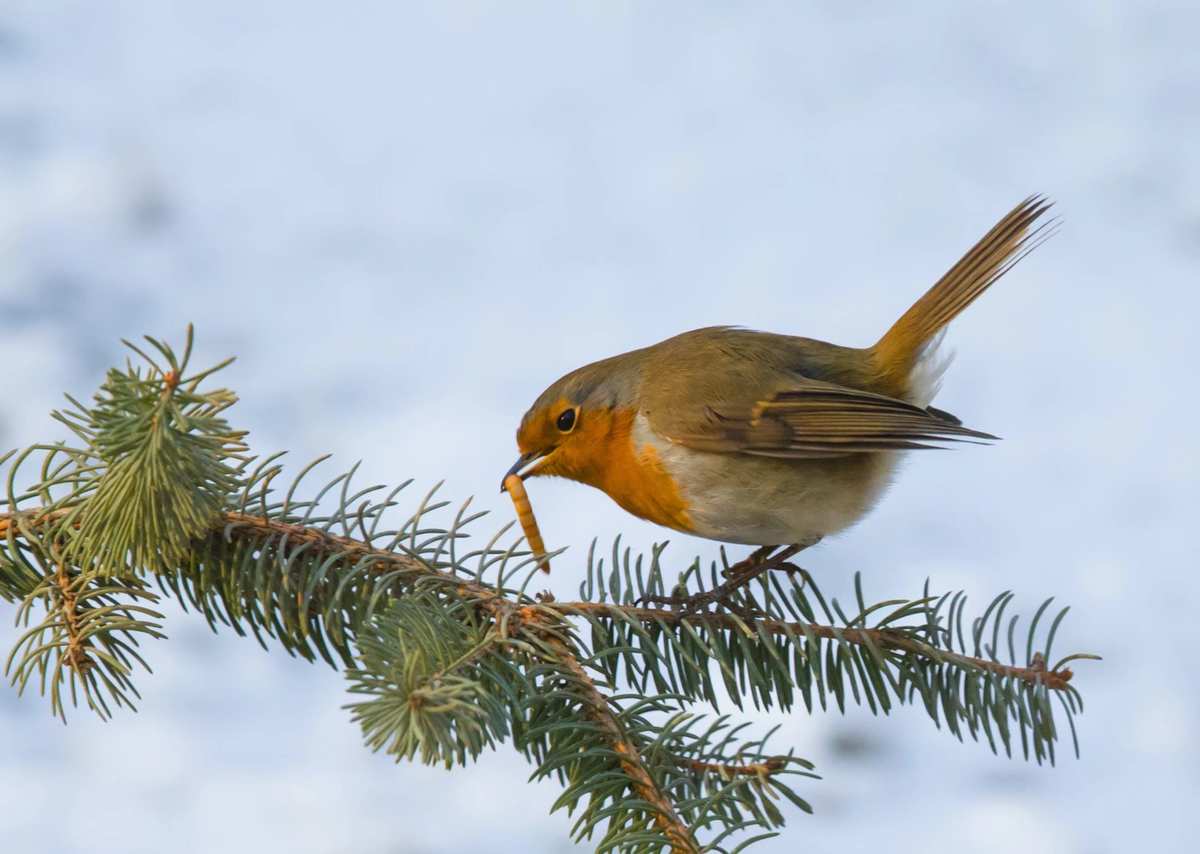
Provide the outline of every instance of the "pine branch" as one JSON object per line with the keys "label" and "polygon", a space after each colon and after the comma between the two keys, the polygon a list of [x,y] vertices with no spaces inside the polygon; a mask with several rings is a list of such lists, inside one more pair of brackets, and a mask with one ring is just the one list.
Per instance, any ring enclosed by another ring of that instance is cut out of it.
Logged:
{"label": "pine branch", "polygon": [[681,611],[669,608],[654,608],[593,602],[574,601],[548,603],[545,607],[565,616],[596,616],[637,621],[648,626],[662,622],[668,625],[690,624],[754,634],[760,632],[794,638],[810,635],[824,639],[850,643],[861,647],[902,651],[1028,683],[1044,685],[1054,691],[1065,691],[1074,673],[1066,667],[1051,671],[1046,668],[1044,658],[1036,658],[1029,666],[1015,666],[984,658],[968,656],[937,648],[906,635],[881,629],[851,629],[821,624],[788,622],[760,617],[744,619],[732,614]]}
{"label": "pine branch", "polygon": [[[761,617],[743,618],[736,615],[585,601],[558,602],[548,601],[538,607],[562,616],[592,616],[631,619],[649,626],[661,623],[669,625],[689,624],[753,634],[759,631],[789,637],[812,636],[849,643],[869,649],[886,649],[907,652],[1061,691],[1066,690],[1074,672],[1067,668],[1048,670],[1043,657],[1026,666],[1006,665],[998,661],[941,650],[901,633],[880,629],[853,629],[815,623],[795,623]],[[247,539],[256,544],[276,538],[287,541],[293,548],[312,547],[312,555],[335,556],[341,560],[365,566],[372,573],[400,572],[429,579],[440,579],[453,586],[457,595],[482,600],[502,625],[515,617],[531,620],[534,609],[508,601],[491,586],[476,583],[435,568],[416,557],[377,548],[348,537],[331,534],[326,530],[238,512],[225,512],[216,518],[209,535],[228,541]],[[19,514],[30,527],[52,524],[70,511],[36,508]],[[6,537],[15,524],[14,514],[0,514],[0,537]]]}
{"label": "pine branch", "polygon": [[574,678],[581,688],[587,713],[602,729],[606,740],[617,755],[624,773],[632,780],[634,791],[655,810],[654,820],[669,842],[674,852],[699,852],[699,847],[691,831],[676,813],[674,806],[647,770],[640,753],[623,731],[619,718],[614,715],[607,699],[600,692],[571,649],[559,638],[550,638],[546,644],[555,653],[557,662]]}
{"label": "pine branch", "polygon": [[96,665],[89,653],[89,645],[85,639],[80,624],[76,580],[69,575],[65,564],[60,557],[58,561],[54,581],[57,589],[55,594],[63,617],[63,628],[66,640],[65,661],[68,667],[83,676]]}
{"label": "pine branch", "polygon": [[[767,750],[767,738],[739,741],[743,726],[693,713],[694,704],[816,709],[858,703],[887,714],[893,704],[920,701],[936,724],[1010,752],[1018,739],[1024,756],[1052,762],[1061,718],[1072,728],[1083,703],[1066,665],[1080,654],[1046,666],[1065,608],[1045,625],[1050,599],[1035,612],[1019,652],[1016,617],[1004,618],[1013,594],[1002,593],[973,621],[964,621],[966,597],[961,593],[868,603],[857,575],[851,612],[824,596],[810,573],[786,563],[789,551],[742,573],[711,565],[707,587],[697,561],[666,596],[661,545],[644,561],[615,544],[609,568],[590,551],[578,601],[525,593],[543,559],[495,536],[476,551],[460,553],[467,526],[480,517],[464,503],[447,526],[429,521],[445,504],[430,492],[398,526],[390,522],[400,487],[354,486],[357,465],[301,499],[301,487],[323,458],[307,466],[280,492],[278,455],[256,461],[222,415],[236,398],[230,390],[200,390],[216,368],[188,375],[191,329],[181,359],[162,342],[147,339],[156,357],[130,345],[143,362],[110,372],[90,408],[76,401],[59,418],[82,445],[42,444],[0,456],[9,469],[0,519],[0,598],[16,603],[21,634],[5,666],[18,691],[38,682],[56,715],[81,699],[103,717],[139,696],[131,678],[137,665],[147,670],[138,642],[163,637],[151,587],[201,613],[214,629],[226,626],[294,654],[344,667],[355,702],[348,706],[368,745],[403,760],[460,765],[507,740],[536,764],[535,778],[556,777],[564,787],[556,806],[577,815],[572,831],[578,841],[599,836],[598,851],[717,851],[733,833],[782,826],[781,800],[812,810],[787,784],[788,775],[812,776],[809,762]],[[34,478],[21,477],[40,458]]]}
{"label": "pine branch", "polygon": [[[608,620],[610,626],[628,626],[635,623],[649,629],[674,626],[723,632],[731,638],[758,640],[767,635],[802,642],[819,639],[860,648],[867,653],[848,670],[850,687],[856,698],[861,689],[871,701],[871,681],[877,682],[874,697],[886,704],[880,664],[885,653],[904,653],[909,659],[1012,680],[1035,689],[1068,694],[1067,715],[1080,708],[1078,696],[1070,686],[1072,672],[1060,664],[1047,670],[1043,654],[1032,655],[1026,665],[1006,664],[995,659],[963,654],[920,639],[917,629],[898,630],[748,616],[767,612],[758,602],[746,598],[739,607],[742,613],[682,612],[674,609],[640,607],[631,602],[531,602],[508,598],[496,587],[464,577],[453,566],[441,568],[412,554],[377,547],[327,529],[230,510],[216,517],[201,554],[242,546],[258,554],[273,542],[280,553],[278,562],[288,565],[294,555],[303,555],[306,567],[318,563],[329,569],[386,580],[383,590],[370,581],[353,595],[360,601],[403,594],[426,584],[444,587],[455,597],[474,601],[490,613],[503,634],[512,634],[515,625],[540,619],[538,614]],[[996,750],[988,715],[978,713],[943,690],[940,699],[934,694],[940,679],[932,687],[913,681],[935,721],[942,714],[956,734],[960,717],[974,736],[978,725]],[[1040,761],[1055,737],[1052,714],[1032,697],[1014,710],[1027,756],[1030,748],[1024,740],[1027,725],[1034,733],[1033,755]],[[710,661],[722,662],[724,655],[704,647],[693,670],[701,671],[705,682],[684,693],[717,702],[708,677]],[[25,530],[53,525],[65,512],[36,507],[21,514]],[[318,615],[336,613],[338,602],[324,601],[315,586],[308,597],[292,600],[296,607]],[[631,632],[622,637],[612,636],[593,646],[618,650],[638,645],[645,654],[648,636]],[[1007,751],[1010,735],[1005,719],[1017,697],[1010,695],[999,710],[992,702],[991,717]],[[293,648],[302,643],[308,629],[277,624],[272,630]],[[921,602],[898,601],[881,604],[901,606],[893,612],[928,619]],[[345,631],[338,637],[330,637],[343,659],[350,664],[353,631]],[[821,688],[820,701],[830,691],[843,706],[845,683],[830,678]],[[280,578],[279,589],[301,589],[302,565]],[[326,590],[347,592],[346,575],[333,574]],[[11,516],[0,516],[0,536],[16,529]],[[892,691],[903,700],[899,684],[889,675]],[[734,694],[738,689],[726,672],[726,684]],[[801,579],[815,589],[810,576],[802,571]],[[810,650],[810,659],[820,660],[820,650]],[[825,669],[831,678],[836,669],[827,663]],[[1004,608],[993,609],[997,622]],[[229,597],[235,605],[245,594]],[[861,680],[853,677],[856,664]],[[904,661],[895,662],[903,673]]]}

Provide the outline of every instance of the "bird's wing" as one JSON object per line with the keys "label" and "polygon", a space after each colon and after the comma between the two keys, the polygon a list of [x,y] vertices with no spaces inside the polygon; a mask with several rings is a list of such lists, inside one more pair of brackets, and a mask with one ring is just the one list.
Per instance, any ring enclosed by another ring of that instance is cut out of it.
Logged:
{"label": "bird's wing", "polygon": [[998,437],[962,426],[956,418],[940,410],[922,408],[904,401],[871,392],[793,375],[791,385],[750,406],[720,407],[706,406],[702,412],[675,412],[659,421],[665,438],[696,450],[788,458],[831,458],[866,452],[943,447],[946,442],[985,442]]}

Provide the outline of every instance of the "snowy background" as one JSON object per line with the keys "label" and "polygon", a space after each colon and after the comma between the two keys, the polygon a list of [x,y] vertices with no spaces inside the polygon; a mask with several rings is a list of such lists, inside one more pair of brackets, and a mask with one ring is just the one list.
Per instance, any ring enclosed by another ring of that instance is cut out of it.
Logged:
{"label": "snowy background", "polygon": [[[874,516],[806,558],[828,591],[845,596],[859,568],[874,596],[915,595],[926,575],[941,589],[964,586],[978,605],[1011,586],[1027,615],[1046,594],[1074,606],[1057,645],[1103,653],[1104,663],[1080,665],[1082,758],[1039,769],[937,731],[917,708],[877,721],[864,714],[785,717],[777,745],[795,744],[826,778],[801,785],[817,816],[792,813],[785,835],[756,851],[911,849],[948,845],[961,852],[1194,851],[1200,783],[1194,482],[1199,478],[1195,341],[1200,305],[1200,6],[1190,2],[962,3],[892,4],[625,4],[205,2],[0,1],[0,446],[13,447],[59,435],[46,415],[65,391],[89,396],[127,338],[149,333],[179,340],[186,322],[196,322],[201,360],[240,357],[223,379],[244,397],[232,414],[259,452],[290,448],[297,463],[331,450],[345,467],[361,456],[370,481],[434,483],[499,511],[476,529],[484,536],[512,515],[495,486],[513,457],[516,420],[542,387],[573,366],[705,324],[729,323],[868,344],[1009,207],[1032,191],[1052,195],[1065,228],[956,323],[949,340],[958,352],[938,403],[1005,442],[914,459]],[[506,749],[455,772],[392,763],[361,748],[338,675],[173,615],[169,641],[152,646],[140,712],[103,725],[79,710],[64,729],[39,698],[0,690],[0,836],[7,852],[422,852],[567,850],[568,818],[547,813],[558,787],[523,783],[530,768]],[[597,491],[548,480],[530,485],[550,545],[571,545],[577,562],[592,535],[647,546],[663,533],[626,516]],[[681,566],[716,546],[675,536],[668,552]],[[564,596],[579,577],[570,559],[558,560],[553,585]],[[15,637],[4,619],[0,649]]]}

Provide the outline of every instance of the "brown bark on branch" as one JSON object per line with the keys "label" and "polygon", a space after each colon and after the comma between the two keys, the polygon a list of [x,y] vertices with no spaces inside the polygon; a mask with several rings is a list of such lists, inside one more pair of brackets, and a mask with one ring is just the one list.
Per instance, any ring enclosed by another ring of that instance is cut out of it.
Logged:
{"label": "brown bark on branch", "polygon": [[749,623],[770,633],[804,638],[805,632],[824,639],[842,640],[856,645],[907,652],[1032,683],[1040,681],[1052,690],[1065,690],[1073,674],[1069,668],[1049,672],[1038,655],[1030,666],[1021,667],[935,648],[916,639],[885,629],[852,629],[819,624],[806,624],[763,618],[746,619],[738,615],[706,612],[686,613],[664,608],[653,608],[590,602],[556,602],[542,605],[565,615],[606,616],[615,610],[641,623],[650,624],[660,621],[669,625],[684,623],[742,631]]}
{"label": "brown bark on branch", "polygon": [[[377,571],[401,570],[428,577],[439,577],[454,585],[460,594],[493,604],[489,607],[503,630],[508,621],[541,608],[562,616],[608,616],[616,612],[649,626],[659,622],[671,625],[686,623],[724,629],[742,630],[750,622],[770,633],[803,637],[806,632],[822,639],[839,640],[861,646],[905,652],[1031,683],[1040,683],[1055,691],[1065,690],[1074,673],[1067,668],[1049,672],[1039,656],[1028,666],[1011,665],[937,648],[897,632],[884,629],[853,629],[820,624],[806,624],[763,618],[744,619],[738,615],[590,602],[546,602],[522,607],[500,595],[495,589],[434,568],[417,558],[372,547],[362,541],[310,527],[237,512],[225,512],[213,525],[213,535],[237,538],[249,535],[259,538],[287,535],[288,544],[308,544],[326,554],[338,552],[355,561],[370,557],[378,562]],[[67,513],[66,509],[47,512],[32,509],[19,514],[34,526],[51,522]],[[0,537],[20,536],[20,528],[12,523],[14,514],[0,514]]]}
{"label": "brown bark on branch", "polygon": [[[562,618],[538,608],[520,604],[500,594],[494,589],[433,568],[417,558],[374,548],[360,541],[313,528],[229,511],[214,525],[213,534],[231,539],[252,535],[255,539],[286,536],[288,543],[297,546],[307,544],[328,554],[340,553],[350,562],[373,556],[380,564],[371,568],[378,571],[402,570],[425,576],[440,576],[453,585],[459,595],[473,599],[489,614],[503,633],[510,634],[519,626],[532,631],[551,654],[546,662],[562,669],[580,689],[584,711],[600,728],[639,797],[653,808],[655,822],[676,852],[691,854],[699,851],[699,846],[687,825],[678,816],[670,800],[647,770],[640,753],[624,732],[619,720],[608,701],[596,686],[565,637],[553,624]],[[20,514],[36,525],[45,524],[65,515],[65,510],[46,513],[33,510]],[[20,534],[20,527],[13,524],[12,514],[0,515],[0,537]]]}
{"label": "brown bark on branch", "polygon": [[556,661],[566,669],[584,692],[583,700],[589,717],[599,725],[610,745],[617,754],[624,773],[630,778],[639,797],[651,804],[655,811],[655,822],[671,843],[673,852],[698,853],[699,847],[689,828],[679,817],[669,799],[646,769],[640,754],[624,732],[610,705],[569,647],[559,639],[552,639],[547,643],[556,652]]}
{"label": "brown bark on branch", "polygon": [[77,595],[73,579],[68,572],[64,563],[60,559],[54,578],[58,596],[61,600],[63,623],[67,638],[66,660],[72,670],[81,675],[93,667],[94,663],[88,652],[88,644],[83,638],[79,623]]}

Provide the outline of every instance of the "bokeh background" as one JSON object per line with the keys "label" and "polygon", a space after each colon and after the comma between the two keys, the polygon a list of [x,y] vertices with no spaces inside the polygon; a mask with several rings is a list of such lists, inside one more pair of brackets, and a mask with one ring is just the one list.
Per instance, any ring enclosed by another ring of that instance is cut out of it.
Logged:
{"label": "bokeh background", "polygon": [[[1200,311],[1200,6],[1190,2],[683,4],[193,2],[0,2],[0,445],[12,447],[60,435],[46,414],[65,391],[88,396],[122,352],[117,339],[147,333],[179,339],[187,321],[197,324],[200,358],[240,357],[224,378],[244,399],[232,413],[259,451],[290,449],[297,464],[329,451],[343,467],[361,458],[372,482],[416,479],[410,499],[444,477],[444,494],[497,510],[475,530],[484,537],[512,515],[495,486],[513,456],[515,422],[538,391],[571,367],[702,325],[727,322],[865,345],[1015,202],[1034,191],[1056,198],[1064,228],[954,325],[948,342],[959,352],[938,403],[1006,439],[996,446],[919,456],[870,519],[805,558],[828,590],[846,596],[856,569],[876,597],[916,595],[923,580],[969,590],[976,605],[1011,587],[1028,614],[1045,595],[1074,606],[1058,643],[1106,656],[1080,668],[1082,758],[1039,769],[937,731],[917,708],[878,721],[865,714],[764,717],[826,777],[800,787],[817,808],[757,850],[1114,852],[1194,850],[1200,782],[1197,697],[1196,319]],[[8,852],[420,852],[569,850],[567,817],[547,814],[558,788],[525,783],[529,766],[504,749],[461,771],[395,765],[361,747],[338,675],[171,612],[169,641],[152,646],[140,711],[102,725],[80,710],[64,728],[39,698],[0,690],[0,839]],[[530,490],[552,546],[571,545],[551,584],[567,596],[591,536],[645,547],[664,535],[577,484],[535,481]],[[675,535],[667,555],[681,567],[716,546]],[[4,619],[0,646],[16,636]]]}

